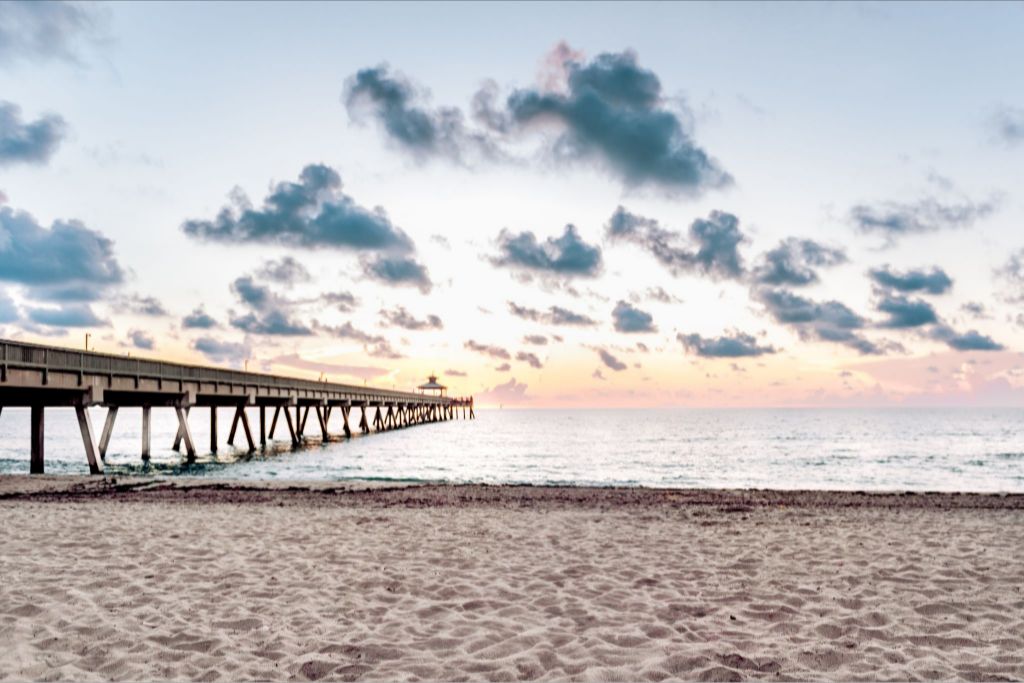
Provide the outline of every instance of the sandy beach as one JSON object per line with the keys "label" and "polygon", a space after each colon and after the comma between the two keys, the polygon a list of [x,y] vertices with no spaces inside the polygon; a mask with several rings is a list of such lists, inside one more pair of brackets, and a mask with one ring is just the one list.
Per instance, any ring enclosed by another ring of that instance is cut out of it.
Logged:
{"label": "sandy beach", "polygon": [[250,487],[204,481],[5,477],[0,480],[0,643],[0,676],[5,680],[551,680],[938,679],[1007,680],[1024,678],[1024,496],[641,490],[469,486],[265,485]]}

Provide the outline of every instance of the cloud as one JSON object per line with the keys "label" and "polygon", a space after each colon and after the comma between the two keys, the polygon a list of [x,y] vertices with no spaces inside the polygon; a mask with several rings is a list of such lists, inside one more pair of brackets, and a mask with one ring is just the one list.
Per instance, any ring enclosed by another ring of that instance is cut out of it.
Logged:
{"label": "cloud", "polygon": [[128,332],[128,338],[134,347],[145,350],[153,350],[155,343],[152,336],[148,333],[142,330],[135,329]]}
{"label": "cloud", "polygon": [[0,166],[8,166],[16,163],[43,164],[49,161],[65,137],[66,125],[64,119],[56,115],[46,115],[32,122],[22,122],[20,107],[10,102],[0,101]]}
{"label": "cloud", "polygon": [[319,297],[319,302],[332,306],[341,312],[346,313],[352,312],[356,307],[358,302],[355,296],[349,292],[328,292],[322,293]]}
{"label": "cloud", "polygon": [[151,296],[146,296],[132,295],[122,300],[121,304],[128,312],[145,316],[159,317],[168,315],[168,313],[160,301]]}
{"label": "cloud", "polygon": [[946,343],[950,348],[960,351],[995,351],[1004,350],[1004,346],[994,341],[991,337],[982,334],[975,330],[971,330],[965,333],[958,333],[946,325],[940,325],[932,330],[931,337],[936,340]]}
{"label": "cloud", "polygon": [[20,313],[16,305],[13,300],[7,292],[0,290],[0,324],[5,323],[9,323],[17,321],[20,317]]}
{"label": "cloud", "polygon": [[888,319],[881,323],[882,327],[898,329],[905,328],[910,328],[937,323],[938,317],[933,307],[926,301],[919,299],[911,300],[901,296],[887,296],[881,298],[876,306],[879,311],[888,315]]}
{"label": "cloud", "polygon": [[548,57],[549,64],[561,76],[554,79],[563,87],[524,88],[512,91],[500,106],[493,85],[481,90],[474,99],[474,117],[497,134],[508,137],[521,136],[534,130],[557,129],[558,135],[547,151],[549,157],[557,163],[595,162],[630,187],[653,187],[672,194],[697,194],[704,190],[730,185],[733,179],[693,139],[685,120],[689,112],[678,113],[667,106],[660,81],[655,73],[639,66],[634,52],[603,53],[588,61],[561,44]]}
{"label": "cloud", "polygon": [[265,280],[288,286],[310,281],[312,278],[307,268],[293,257],[287,256],[280,259],[268,261],[257,271],[257,275]]}
{"label": "cloud", "polygon": [[933,267],[929,272],[922,269],[913,269],[901,272],[892,270],[887,264],[885,267],[869,270],[869,275],[874,282],[880,286],[906,293],[917,292],[923,292],[937,295],[946,293],[952,288],[953,282],[949,276],[939,267]]}
{"label": "cloud", "polygon": [[78,221],[54,221],[48,229],[43,227],[28,213],[6,207],[0,207],[0,279],[31,287],[30,293],[33,298],[58,301],[90,301],[98,298],[103,289],[121,284],[125,278],[125,272],[114,255],[113,242],[97,231],[91,230]]}
{"label": "cloud", "polygon": [[761,285],[782,286],[780,285],[801,286],[813,284],[820,280],[815,268],[839,265],[848,261],[845,252],[841,249],[827,246],[808,239],[789,238],[781,242],[777,247],[763,254],[758,265],[753,269],[752,278],[754,283]]}
{"label": "cloud", "polygon": [[849,220],[862,232],[883,235],[889,245],[901,236],[934,232],[941,230],[969,228],[977,222],[993,214],[1000,203],[994,198],[981,202],[977,202],[965,199],[959,203],[942,203],[931,196],[912,203],[891,201],[879,202],[873,205],[859,204],[852,207],[849,212]]}
{"label": "cloud", "polygon": [[596,350],[603,364],[611,370],[618,372],[626,369],[627,365],[605,349],[598,348]]}
{"label": "cloud", "polygon": [[1001,107],[992,116],[989,123],[991,132],[995,141],[1008,145],[1015,145],[1024,141],[1024,109],[1011,107]]}
{"label": "cloud", "polygon": [[524,362],[536,369],[541,369],[543,366],[539,358],[533,353],[519,351],[516,355],[516,361]]}
{"label": "cloud", "polygon": [[478,403],[496,403],[500,404],[509,403],[511,404],[520,403],[528,400],[526,393],[528,386],[526,383],[520,383],[513,377],[507,382],[495,386],[488,390],[476,394],[474,398]]}
{"label": "cloud", "polygon": [[966,302],[961,306],[961,310],[975,318],[981,319],[989,317],[985,305],[979,302]]}
{"label": "cloud", "polygon": [[652,316],[648,313],[637,308],[624,301],[620,300],[613,309],[612,314],[615,330],[619,332],[630,333],[654,332],[658,329],[654,326]]}
{"label": "cloud", "polygon": [[422,293],[426,294],[430,292],[433,286],[426,267],[413,258],[405,256],[380,256],[362,260],[361,264],[364,275],[390,286],[398,286],[411,285],[419,288]]}
{"label": "cloud", "polygon": [[381,208],[369,210],[357,205],[353,199],[343,193],[340,175],[333,168],[320,164],[311,164],[302,169],[298,183],[278,182],[266,197],[260,210],[255,208],[240,190],[233,193],[231,204],[225,206],[213,220],[186,220],[181,227],[186,235],[199,239],[228,243],[256,243],[308,248],[321,247],[355,250],[385,250],[405,253],[413,249],[412,241],[402,230],[393,224]]}
{"label": "cloud", "polygon": [[494,370],[498,372],[507,372],[511,370],[511,366],[507,361],[495,367]]}
{"label": "cloud", "polygon": [[481,344],[473,340],[465,342],[464,347],[475,352],[490,356],[494,358],[507,360],[511,359],[511,355],[506,349],[496,346]]}
{"label": "cloud", "polygon": [[801,339],[821,341],[843,344],[856,350],[863,354],[882,354],[882,348],[857,333],[867,325],[867,321],[841,302],[835,301],[816,302],[781,289],[762,288],[754,291],[753,297],[764,306],[767,313],[777,322],[794,328]]}
{"label": "cloud", "polygon": [[689,352],[705,358],[726,358],[755,357],[776,352],[775,347],[758,345],[756,338],[748,334],[738,332],[730,336],[722,336],[715,338],[705,338],[698,334],[677,334],[677,338]]}
{"label": "cloud", "polygon": [[743,276],[744,266],[738,248],[745,238],[739,228],[739,218],[726,212],[712,211],[707,219],[696,219],[691,223],[686,241],[678,232],[662,228],[657,220],[633,214],[619,205],[606,225],[606,236],[613,241],[625,241],[633,243],[648,251],[674,274],[695,272],[707,275],[714,279],[737,279]]}
{"label": "cloud", "polygon": [[602,255],[599,246],[587,244],[580,236],[577,229],[569,223],[560,237],[549,237],[542,243],[538,242],[536,235],[530,231],[514,234],[504,228],[497,237],[498,255],[490,259],[492,264],[547,275],[570,277],[594,277],[600,273],[602,268]]}
{"label": "cloud", "polygon": [[538,345],[548,345],[548,340],[546,336],[540,335],[526,335],[523,339],[525,344]]}
{"label": "cloud", "polygon": [[565,308],[557,306],[552,306],[545,312],[518,305],[509,300],[508,304],[510,312],[518,317],[535,322],[566,326],[591,326],[596,325],[597,321],[583,314],[577,313]]}
{"label": "cloud", "polygon": [[381,310],[380,314],[386,325],[404,328],[411,331],[434,329],[442,329],[443,325],[442,320],[436,315],[429,315],[424,319],[417,319],[402,306],[398,306],[392,310]]}
{"label": "cloud", "polygon": [[218,326],[218,324],[215,319],[208,315],[202,307],[198,307],[189,314],[184,317],[182,321],[182,327],[185,329],[210,329]]}
{"label": "cloud", "polygon": [[201,353],[214,363],[240,365],[249,357],[251,351],[249,345],[244,343],[224,342],[208,336],[204,336],[195,340],[192,345],[193,349]]}
{"label": "cloud", "polygon": [[390,371],[386,368],[340,364],[312,361],[305,359],[296,354],[288,354],[269,359],[268,364],[281,365],[302,370],[308,370],[330,374],[338,374],[367,380],[381,377],[387,375]]}
{"label": "cloud", "polygon": [[232,317],[230,321],[232,326],[251,334],[283,336],[302,336],[312,334],[312,330],[307,326],[293,319],[288,309],[291,304],[272,292],[268,286],[257,284],[251,276],[238,277],[230,287],[242,303],[251,310],[244,315]]}
{"label": "cloud", "polygon": [[1011,254],[1005,265],[996,270],[995,274],[1006,282],[1008,287],[1003,289],[1003,297],[1010,302],[1017,303],[1024,301],[1024,249],[1019,249]]}
{"label": "cloud", "polygon": [[4,2],[0,17],[0,63],[12,63],[20,60],[31,61],[41,61],[56,59],[78,63],[80,49],[83,42],[97,43],[103,41],[107,10],[93,3],[54,1],[16,0]]}
{"label": "cloud", "polygon": [[601,368],[596,368],[592,373],[592,378],[602,381],[606,381],[606,379],[600,369]]}
{"label": "cloud", "polygon": [[391,72],[386,64],[375,67],[362,69],[346,81],[343,97],[350,120],[362,122],[367,112],[381,125],[389,140],[419,161],[438,156],[461,164],[473,155],[488,158],[501,156],[487,135],[469,130],[459,108],[446,107],[430,109],[421,102],[424,98],[407,78],[400,74]]}
{"label": "cloud", "polygon": [[453,369],[448,369],[444,371],[445,376],[460,377],[466,377],[467,373],[459,370]]}
{"label": "cloud", "polygon": [[383,336],[368,333],[357,329],[349,321],[339,326],[324,325],[314,321],[314,327],[317,331],[328,334],[337,338],[354,340],[362,343],[367,353],[371,356],[394,359],[404,357],[394,350],[389,341]]}
{"label": "cloud", "polygon": [[94,327],[109,326],[109,321],[99,318],[88,304],[68,304],[57,308],[28,308],[27,313],[28,319],[32,322],[53,327]]}
{"label": "cloud", "polygon": [[[683,303],[682,299],[671,294],[661,287],[652,287],[647,289],[645,295],[648,299],[662,303]],[[639,300],[639,295],[634,295],[632,298]]]}

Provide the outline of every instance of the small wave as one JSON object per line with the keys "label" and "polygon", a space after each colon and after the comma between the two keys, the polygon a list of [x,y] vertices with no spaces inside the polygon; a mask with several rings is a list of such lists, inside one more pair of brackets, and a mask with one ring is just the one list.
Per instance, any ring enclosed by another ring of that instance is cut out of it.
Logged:
{"label": "small wave", "polygon": [[1024,452],[1006,452],[1002,453],[996,453],[994,457],[1002,459],[1024,459]]}

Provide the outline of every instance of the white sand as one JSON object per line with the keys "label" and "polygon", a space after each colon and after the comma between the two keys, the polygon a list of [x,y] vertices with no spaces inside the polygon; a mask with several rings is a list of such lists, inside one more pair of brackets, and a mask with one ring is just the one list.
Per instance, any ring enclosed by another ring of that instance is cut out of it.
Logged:
{"label": "white sand", "polygon": [[891,503],[844,508],[792,497],[751,507],[639,498],[626,503],[601,493],[508,500],[512,490],[489,487],[471,495],[365,499],[272,491],[253,498],[209,490],[200,501],[175,490],[156,495],[0,499],[0,678],[7,680],[231,680],[264,679],[393,680],[932,679],[1008,680],[1024,678],[1024,512],[1018,502],[998,510]]}

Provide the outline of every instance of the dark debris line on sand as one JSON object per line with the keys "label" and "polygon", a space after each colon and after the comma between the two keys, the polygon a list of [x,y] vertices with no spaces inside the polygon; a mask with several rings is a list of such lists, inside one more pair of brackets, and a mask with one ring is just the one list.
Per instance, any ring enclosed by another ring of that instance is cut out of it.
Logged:
{"label": "dark debris line on sand", "polygon": [[679,489],[464,484],[369,485],[356,482],[332,485],[294,483],[257,485],[235,482],[200,482],[168,479],[48,477],[43,481],[14,476],[0,478],[0,500],[30,500],[42,502],[63,502],[93,500],[116,500],[128,502],[235,503],[287,505],[368,506],[422,508],[445,507],[563,507],[597,509],[631,507],[686,507],[713,506],[720,512],[743,513],[766,507],[829,508],[972,509],[1024,509],[1024,494],[930,493],[879,493],[855,491],[814,491]]}

